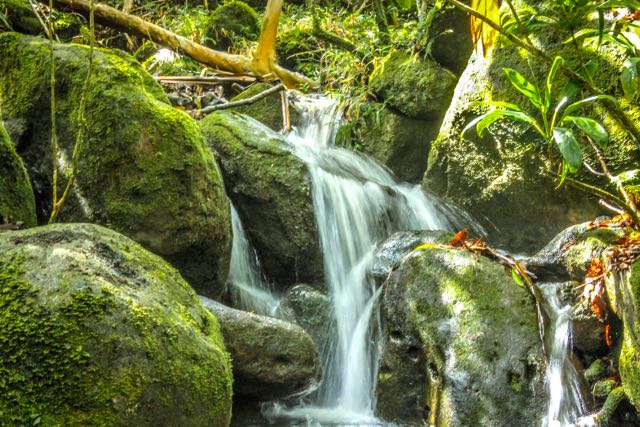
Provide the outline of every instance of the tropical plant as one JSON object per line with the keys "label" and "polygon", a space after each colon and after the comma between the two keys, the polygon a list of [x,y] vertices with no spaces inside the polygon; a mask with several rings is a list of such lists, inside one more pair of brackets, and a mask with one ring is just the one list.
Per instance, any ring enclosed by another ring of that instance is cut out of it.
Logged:
{"label": "tropical plant", "polygon": [[[563,57],[556,57],[548,73],[543,91],[514,69],[505,68],[504,72],[515,89],[522,93],[539,113],[537,118],[527,113],[518,105],[507,102],[489,102],[493,109],[475,119],[464,129],[463,133],[475,126],[478,135],[482,136],[487,129],[498,120],[507,119],[527,124],[533,128],[544,140],[548,146],[550,165],[552,165],[553,146],[557,147],[562,157],[559,187],[563,184],[568,174],[574,174],[582,168],[583,164],[590,172],[607,177],[621,197],[615,195],[606,190],[581,183],[581,188],[589,189],[610,201],[607,205],[615,209],[615,205],[619,206],[633,217],[639,225],[635,196],[624,187],[630,176],[636,177],[638,171],[631,171],[615,176],[609,172],[601,150],[606,149],[609,142],[608,132],[597,120],[579,114],[583,109],[598,101],[618,102],[614,97],[607,95],[596,95],[572,102],[571,99],[578,93],[578,87],[570,82],[563,88],[554,104],[554,83],[559,68],[564,62]],[[575,130],[579,130],[593,152],[603,171],[597,173],[594,168],[583,161],[584,151],[576,136]]]}

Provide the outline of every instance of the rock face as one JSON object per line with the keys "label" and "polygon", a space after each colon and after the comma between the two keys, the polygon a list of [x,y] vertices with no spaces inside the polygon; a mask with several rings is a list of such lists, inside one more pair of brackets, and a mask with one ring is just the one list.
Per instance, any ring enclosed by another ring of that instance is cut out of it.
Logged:
{"label": "rock face", "polygon": [[[461,133],[471,120],[487,110],[478,102],[505,101],[519,105],[530,113],[535,113],[525,97],[512,87],[503,71],[507,67],[516,69],[532,80],[530,68],[539,79],[547,75],[548,67],[541,61],[536,61],[509,43],[499,41],[489,58],[482,58],[474,54],[458,83],[453,100],[437,139],[432,146],[429,158],[429,166],[422,184],[436,193],[458,203],[492,230],[490,240],[494,245],[507,247],[515,251],[537,250],[539,241],[548,241],[557,233],[571,224],[595,217],[599,211],[595,201],[564,187],[556,191],[553,177],[555,168],[548,165],[547,146],[531,128],[505,120],[493,125],[482,139],[477,136],[474,129],[470,129],[461,138]],[[603,121],[611,136],[611,143],[605,154],[610,168],[621,172],[640,160],[640,148],[614,123],[595,112],[593,117]],[[595,82],[600,87],[616,86],[621,66],[612,47],[594,50],[587,49],[583,54],[600,65]],[[552,55],[562,55],[568,63],[578,63],[576,53],[569,44],[562,44],[569,34],[559,33],[549,26],[533,35],[535,42]],[[623,105],[631,120],[636,123],[640,115],[639,105]],[[550,2],[516,1],[516,7],[534,9]],[[555,85],[559,92],[566,82],[560,77]],[[585,175],[577,178],[594,181]]]}
{"label": "rock face", "polygon": [[245,398],[249,397],[265,401],[288,396],[311,388],[319,381],[321,372],[319,358],[311,337],[300,327],[271,317],[261,316],[230,308],[202,297],[204,304],[219,320],[224,339],[233,361],[234,383],[234,394]]}
{"label": "rock face", "polygon": [[35,206],[35,200],[28,174],[20,157],[16,154],[15,149],[7,133],[2,121],[0,121],[0,224],[22,222],[27,226],[34,226],[36,223]]}
{"label": "rock face", "polygon": [[444,69],[433,60],[414,58],[402,52],[397,51],[392,53],[381,68],[371,76],[369,83],[370,90],[394,109],[408,117],[425,120],[442,118],[447,109],[452,98],[457,79],[455,75],[449,71]]}
{"label": "rock face", "polygon": [[[283,127],[283,122],[281,98],[279,93],[275,93],[246,106],[237,107],[233,111],[247,115],[259,121],[270,128],[275,131],[280,131]],[[240,101],[254,96],[272,87],[272,85],[267,83],[256,83],[251,86],[232,99],[231,101]]]}
{"label": "rock face", "polygon": [[237,210],[251,242],[257,253],[267,277],[279,285],[284,285],[305,282],[316,283],[321,281],[323,276],[323,262],[313,208],[311,186],[306,165],[288,150],[287,142],[279,135],[248,117],[229,112],[214,112],[201,121],[202,130],[212,149],[217,153],[228,194]]}
{"label": "rock face", "polygon": [[[86,99],[87,132],[79,162],[79,171],[73,193],[60,213],[59,221],[106,223],[112,228],[127,235],[172,263],[200,293],[217,297],[221,292],[228,272],[231,244],[230,212],[220,174],[212,154],[206,145],[196,123],[185,114],[169,106],[160,86],[130,57],[116,51],[97,49],[90,89],[82,94],[87,68],[88,48],[76,45],[55,45],[57,116],[57,133],[62,152],[57,162],[63,164],[59,194],[63,192],[78,128],[78,100],[84,95]],[[49,46],[47,40],[10,33],[0,34],[0,102],[5,123],[32,178],[39,220],[45,222],[50,209],[51,181],[49,74]]]}
{"label": "rock face", "polygon": [[172,267],[128,238],[99,226],[84,224],[56,225],[0,234],[0,371],[3,379],[0,383],[0,419],[11,425],[30,425],[37,422],[43,425],[85,426],[94,424],[154,426],[158,425],[227,426],[230,420],[232,379],[230,361],[215,317],[203,308],[193,290]]}
{"label": "rock face", "polygon": [[377,412],[385,420],[418,425],[426,424],[440,426],[511,425],[516,419],[524,425],[538,425],[545,403],[541,374],[545,368],[533,298],[522,288],[516,285],[502,265],[463,251],[433,248],[410,253],[388,278],[382,302],[382,313],[385,340],[379,368],[377,390]]}
{"label": "rock face", "polygon": [[429,0],[428,2],[433,14],[429,27],[426,32],[424,41],[431,44],[430,53],[433,58],[441,65],[459,75],[463,72],[466,66],[473,49],[473,44],[471,40],[470,28],[468,15],[454,6],[447,2],[440,2],[436,0]]}
{"label": "rock face", "polygon": [[252,7],[241,1],[233,0],[221,5],[212,12],[207,22],[204,32],[204,43],[208,46],[220,50],[225,50],[232,46],[232,37],[239,37],[250,40],[257,40],[260,33],[260,21],[257,13]]}
{"label": "rock face", "polygon": [[367,108],[358,112],[361,119],[356,122],[345,125],[338,131],[338,143],[348,146],[354,146],[387,166],[401,181],[416,182],[422,178],[427,166],[427,156],[431,142],[436,138],[441,121],[423,121],[410,118],[396,112],[378,103],[374,103]]}

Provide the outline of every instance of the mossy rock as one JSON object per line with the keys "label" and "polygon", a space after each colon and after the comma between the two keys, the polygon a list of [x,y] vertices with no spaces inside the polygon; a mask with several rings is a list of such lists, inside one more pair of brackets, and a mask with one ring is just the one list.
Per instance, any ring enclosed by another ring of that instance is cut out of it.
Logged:
{"label": "mossy rock", "polygon": [[226,351],[216,318],[203,308],[194,291],[170,265],[124,236],[100,226],[85,224],[62,224],[0,234],[0,396],[0,420],[5,425],[85,426],[90,425],[178,425],[223,427],[230,423],[232,376],[229,355]]}
{"label": "mossy rock", "polygon": [[416,56],[412,56],[400,51],[393,51],[369,79],[369,88],[381,101],[408,117],[425,120],[441,120],[449,106],[457,80],[456,76],[431,59],[421,59]]}
{"label": "mossy rock", "polygon": [[204,44],[218,50],[226,50],[233,45],[234,38],[238,38],[237,37],[250,40],[257,40],[260,33],[261,26],[259,17],[256,11],[246,3],[241,1],[234,0],[221,5],[212,12],[207,22],[204,32]]}
{"label": "mossy rock", "polygon": [[[541,84],[548,71],[546,64],[501,38],[490,56],[483,58],[474,53],[456,88],[455,95],[437,139],[432,145],[423,185],[437,194],[455,202],[481,221],[489,233],[489,240],[495,245],[526,252],[538,249],[541,241],[548,241],[561,230],[575,223],[590,220],[602,212],[595,199],[586,194],[564,186],[558,190],[554,175],[556,168],[549,165],[548,146],[530,127],[507,120],[494,124],[483,138],[478,137],[474,128],[461,135],[463,130],[475,118],[487,111],[486,101],[507,101],[518,105],[537,117],[528,100],[511,85],[503,71],[505,67],[516,69],[527,77]],[[610,134],[611,141],[605,153],[609,166],[614,173],[629,169],[640,161],[640,146],[634,142],[615,124],[596,109],[592,116],[603,122]],[[601,48],[586,47],[583,55],[600,63],[600,68],[595,78],[597,87],[617,87],[621,68],[621,52],[606,42]],[[579,60],[571,45],[563,43],[570,35],[549,27],[530,35],[535,43],[551,56],[562,55],[570,69],[579,69]],[[634,123],[640,120],[640,107],[623,102],[622,107]],[[543,7],[549,2],[517,1],[515,6],[521,11]],[[559,92],[567,81],[560,73],[555,85]],[[576,178],[596,184],[594,178],[585,173]],[[597,28],[597,21],[588,24]],[[554,161],[560,158],[556,151]],[[607,185],[602,181],[598,181],[600,186]],[[505,2],[504,12],[509,8]]]}
{"label": "mossy rock", "polygon": [[0,19],[0,31],[5,30],[15,31],[28,34],[37,35],[42,33],[43,29],[28,0],[0,0],[0,14],[5,16],[10,27],[11,28],[5,28],[2,21]]}
{"label": "mossy rock", "polygon": [[[278,92],[261,99],[248,105],[234,108],[234,111],[251,117],[259,121],[275,131],[280,131],[283,127],[282,105],[280,93]],[[243,100],[254,96],[271,88],[273,86],[268,83],[256,83],[251,86],[230,100],[233,102]]]}
{"label": "mossy rock", "polygon": [[305,163],[291,152],[287,142],[280,135],[253,119],[234,112],[221,111],[210,114],[200,122],[203,133],[211,148],[216,152],[228,194],[237,210],[251,242],[257,253],[267,278],[279,285],[288,285],[303,281],[314,284],[323,282],[323,261],[313,207],[311,183]]}
{"label": "mossy rock", "polygon": [[0,119],[0,224],[13,223],[22,222],[25,226],[31,227],[36,225],[35,200],[28,174],[21,159],[17,154],[2,121]]}
{"label": "mossy rock", "polygon": [[396,112],[380,103],[373,103],[360,108],[357,114],[358,119],[341,127],[338,131],[337,142],[348,147],[354,147],[364,153],[369,155],[390,169],[399,180],[413,182],[420,181],[427,167],[427,156],[432,141],[437,136],[440,121],[423,121],[410,118]]}
{"label": "mossy rock", "polygon": [[[56,69],[57,134],[61,150],[60,163],[69,163],[80,124],[79,99],[85,96],[87,131],[79,159],[77,179],[71,195],[60,212],[59,220],[63,222],[93,222],[106,225],[127,235],[175,265],[187,280],[203,294],[216,297],[222,293],[228,270],[231,246],[230,212],[220,173],[196,123],[186,114],[171,107],[161,87],[129,55],[113,50],[96,49],[92,79],[87,92],[83,90],[86,77],[89,49],[85,46],[56,44],[54,52]],[[0,34],[0,102],[5,123],[32,178],[39,222],[46,222],[50,212],[51,185],[50,115],[49,44],[47,40],[10,33]],[[61,172],[59,195],[63,190],[70,170],[66,165]]]}
{"label": "mossy rock", "polygon": [[546,404],[543,375],[545,363],[540,340],[534,299],[525,288],[516,285],[503,265],[466,251],[434,247],[409,253],[385,282],[382,309],[384,343],[379,364],[377,387],[377,413],[385,420],[414,425],[456,426],[511,426],[516,419],[522,426],[538,426]]}

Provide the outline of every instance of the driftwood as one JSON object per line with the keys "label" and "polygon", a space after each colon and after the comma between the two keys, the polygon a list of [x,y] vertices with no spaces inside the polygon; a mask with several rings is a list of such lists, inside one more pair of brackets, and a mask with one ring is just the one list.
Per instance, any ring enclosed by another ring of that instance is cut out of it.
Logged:
{"label": "driftwood", "polygon": [[218,85],[232,83],[252,83],[258,80],[254,77],[246,76],[235,76],[223,77],[213,76],[209,77],[193,76],[156,76],[155,79],[163,83],[178,83],[204,85]]}
{"label": "driftwood", "polygon": [[209,106],[199,110],[194,110],[192,114],[196,117],[201,117],[205,115],[215,111],[239,107],[249,105],[272,94],[282,91],[286,90],[286,87],[281,83],[280,83],[272,87],[249,98],[243,99],[242,100]]}
{"label": "driftwood", "polygon": [[[252,57],[231,54],[210,49],[152,23],[146,21],[139,17],[126,13],[102,3],[94,3],[94,10],[95,21],[100,24],[148,39],[174,51],[185,55],[207,66],[239,75],[246,75],[265,78],[270,76],[274,79],[279,79],[287,88],[295,88],[316,87],[317,83],[299,74],[286,69],[278,65],[275,58],[275,41],[279,16],[282,5],[282,0],[270,0],[267,9],[258,48]],[[89,0],[52,0],[55,7],[77,13],[89,17],[91,7]],[[49,0],[37,0],[47,5]]]}

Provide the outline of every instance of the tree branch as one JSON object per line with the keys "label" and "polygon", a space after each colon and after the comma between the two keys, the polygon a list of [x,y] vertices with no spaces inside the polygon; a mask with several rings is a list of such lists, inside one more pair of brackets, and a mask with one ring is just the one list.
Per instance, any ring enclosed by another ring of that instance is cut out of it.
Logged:
{"label": "tree branch", "polygon": [[215,111],[233,108],[243,106],[249,105],[257,101],[270,95],[287,89],[282,83],[272,87],[249,98],[243,99],[238,101],[230,102],[224,104],[220,104],[206,107],[202,109],[193,111],[193,115],[197,117],[201,117],[205,115]]}

